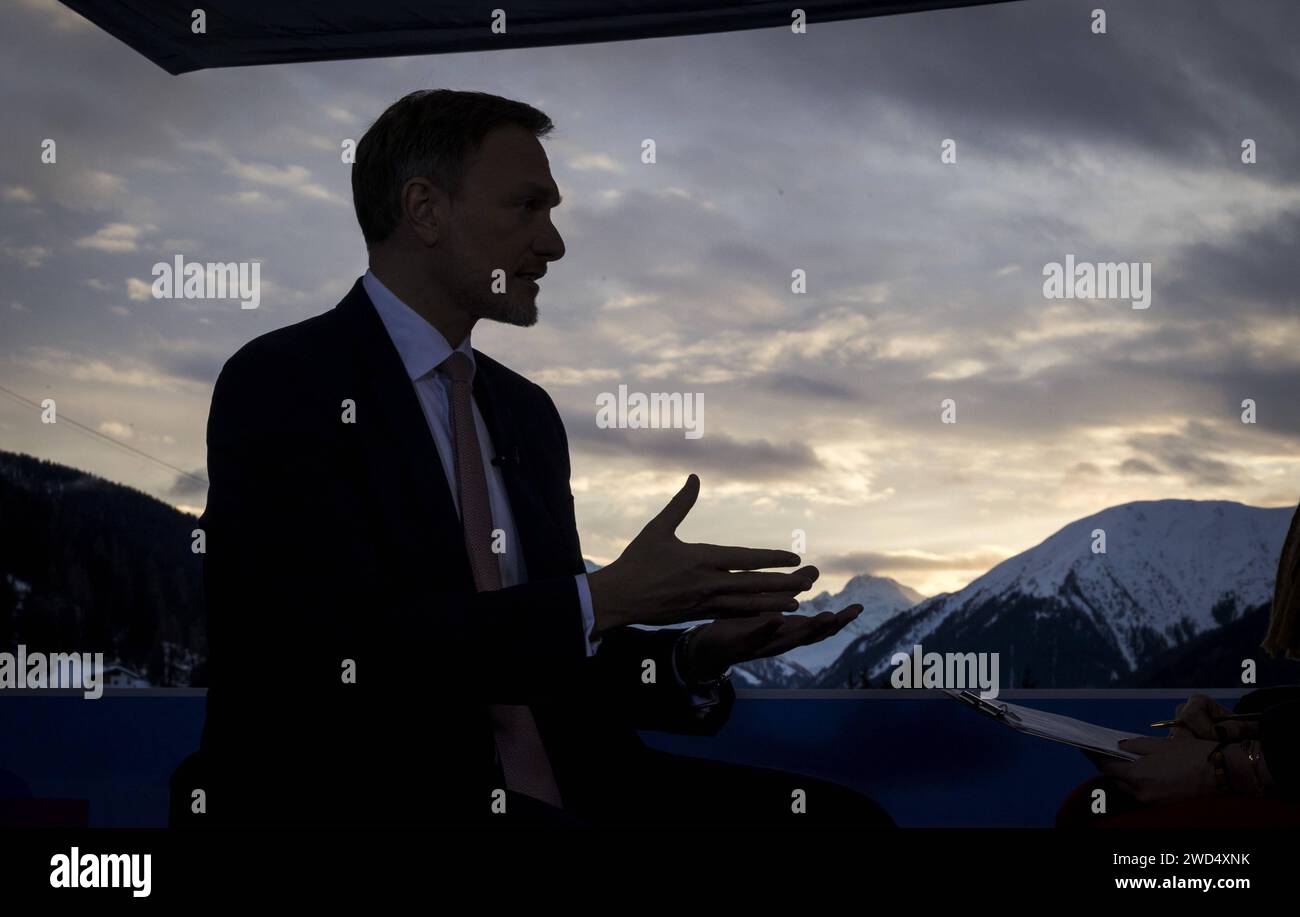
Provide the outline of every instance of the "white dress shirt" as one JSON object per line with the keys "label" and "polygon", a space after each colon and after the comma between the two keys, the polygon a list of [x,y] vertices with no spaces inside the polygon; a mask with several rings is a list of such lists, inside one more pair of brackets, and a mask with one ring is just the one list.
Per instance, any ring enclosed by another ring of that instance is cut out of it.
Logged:
{"label": "white dress shirt", "polygon": [[[436,445],[456,510],[460,513],[450,404],[452,380],[435,369],[453,352],[450,344],[435,327],[394,295],[368,270],[361,281],[397,350],[415,390]],[[496,454],[487,428],[477,404],[471,399],[483,466],[485,470],[493,525],[504,533],[505,552],[497,554],[503,588],[527,582],[527,571],[519,541],[501,468],[491,463]],[[587,655],[594,655],[601,641],[590,638],[595,620],[586,572],[575,576],[583,621]],[[464,353],[475,368],[470,336],[468,333],[456,349]]]}
{"label": "white dress shirt", "polygon": [[[450,411],[451,378],[435,370],[452,352],[451,346],[437,329],[385,287],[372,272],[367,271],[361,281],[397,350],[415,390],[436,445],[454,504],[459,515],[459,494],[454,462],[454,441]],[[503,588],[527,582],[527,574],[501,469],[491,461],[496,454],[487,428],[477,404],[471,399],[483,466],[486,471],[487,486],[494,527],[503,530],[506,552],[497,555]],[[601,640],[590,637],[594,626],[594,611],[586,573],[575,574],[583,623],[587,656],[597,653]],[[720,702],[717,687],[699,689],[686,680],[678,668],[674,651],[671,668],[675,682],[687,690],[698,716],[706,715],[708,708]],[[468,357],[472,368],[476,368],[470,337],[468,333],[457,348]]]}

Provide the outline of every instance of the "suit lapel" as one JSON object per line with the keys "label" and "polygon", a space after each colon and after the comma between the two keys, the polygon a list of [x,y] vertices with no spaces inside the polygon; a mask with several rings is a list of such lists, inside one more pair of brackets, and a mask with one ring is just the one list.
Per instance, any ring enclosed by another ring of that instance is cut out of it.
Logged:
{"label": "suit lapel", "polygon": [[[367,476],[367,492],[376,496],[383,531],[393,533],[391,544],[418,569],[426,569],[431,557],[445,557],[472,589],[473,580],[460,519],[455,508],[436,445],[416,393],[394,344],[359,279],[338,307],[351,337],[359,372],[357,409],[363,467]],[[570,571],[559,550],[558,526],[539,492],[538,476],[544,468],[535,455],[537,431],[523,426],[513,407],[508,379],[497,364],[476,351],[474,398],[490,434],[495,454],[507,457],[501,468],[529,580]]]}
{"label": "suit lapel", "polygon": [[557,544],[556,523],[540,493],[541,482],[538,477],[542,469],[536,451],[538,431],[527,424],[527,418],[518,416],[506,386],[507,380],[496,363],[476,350],[474,397],[490,434],[496,455],[504,457],[502,472],[529,579],[537,579],[568,571],[556,568],[555,553],[551,548]]}
{"label": "suit lapel", "polygon": [[473,583],[460,520],[445,479],[436,446],[418,398],[396,348],[359,280],[338,307],[347,322],[358,370],[357,413],[363,466],[368,479],[366,490],[376,500],[383,532],[391,534],[385,541],[420,569],[426,569],[431,558],[446,557],[451,569],[462,571],[465,583]]}

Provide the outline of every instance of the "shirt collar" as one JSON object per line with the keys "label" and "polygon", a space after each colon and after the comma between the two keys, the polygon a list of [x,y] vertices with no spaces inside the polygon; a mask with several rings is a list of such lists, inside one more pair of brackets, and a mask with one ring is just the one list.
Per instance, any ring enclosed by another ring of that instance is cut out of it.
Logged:
{"label": "shirt collar", "polygon": [[[372,272],[367,270],[362,279],[362,283],[397,350],[410,379],[415,381],[434,371],[454,350],[441,332],[384,286]],[[470,360],[472,381],[475,363],[470,334],[466,335],[456,350],[463,352]]]}

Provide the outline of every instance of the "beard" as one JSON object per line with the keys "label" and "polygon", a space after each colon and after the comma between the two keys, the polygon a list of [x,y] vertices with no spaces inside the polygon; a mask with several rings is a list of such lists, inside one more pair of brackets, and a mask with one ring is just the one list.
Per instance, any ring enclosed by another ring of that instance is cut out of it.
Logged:
{"label": "beard", "polygon": [[480,318],[522,327],[534,326],[538,319],[538,309],[535,299],[535,294],[516,278],[513,284],[508,281],[506,294],[490,295],[481,299],[474,305],[474,313]]}
{"label": "beard", "polygon": [[[453,292],[453,301],[463,304],[464,311],[478,319],[485,319],[522,327],[534,325],[538,321],[537,293],[521,279],[513,276],[506,278],[506,293],[493,293],[490,287],[481,282],[480,278],[489,276],[491,268],[478,267],[459,271]],[[472,263],[472,259],[466,258],[458,264]]]}

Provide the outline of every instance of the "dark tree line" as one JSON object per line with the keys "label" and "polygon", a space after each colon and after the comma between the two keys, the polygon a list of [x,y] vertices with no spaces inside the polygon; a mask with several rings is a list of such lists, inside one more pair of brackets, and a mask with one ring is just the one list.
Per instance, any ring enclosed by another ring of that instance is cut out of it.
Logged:
{"label": "dark tree line", "polygon": [[[154,685],[186,685],[201,681],[201,673],[190,670],[206,653],[202,607],[201,558],[190,550],[197,519],[143,493],[67,467],[25,455],[0,451],[0,648],[12,653],[20,642],[33,652],[104,652],[106,661],[116,660],[145,676]],[[14,580],[30,587],[23,591]]]}

